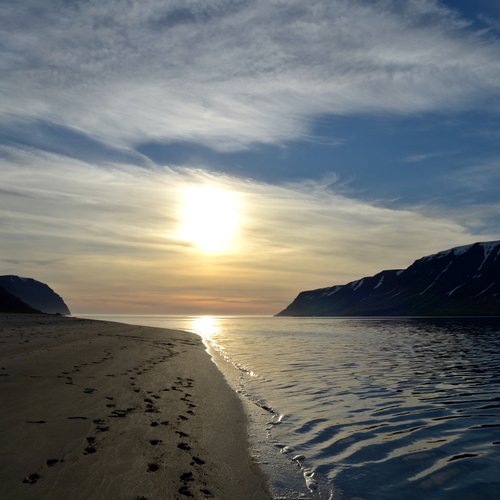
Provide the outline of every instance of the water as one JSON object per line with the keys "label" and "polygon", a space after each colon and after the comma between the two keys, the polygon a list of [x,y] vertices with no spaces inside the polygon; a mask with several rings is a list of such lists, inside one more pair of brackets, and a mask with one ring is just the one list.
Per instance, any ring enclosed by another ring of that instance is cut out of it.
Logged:
{"label": "water", "polygon": [[219,359],[225,359],[231,368],[223,368],[230,381],[256,411],[251,431],[256,454],[273,480],[273,494],[282,498],[383,499],[500,499],[500,319],[404,318],[391,319],[347,318],[187,317],[160,316],[136,317],[114,316],[106,319],[189,330],[199,333]]}

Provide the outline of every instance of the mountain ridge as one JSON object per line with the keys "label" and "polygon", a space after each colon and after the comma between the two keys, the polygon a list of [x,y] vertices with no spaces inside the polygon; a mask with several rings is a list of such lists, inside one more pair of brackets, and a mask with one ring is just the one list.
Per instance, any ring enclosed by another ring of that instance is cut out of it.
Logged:
{"label": "mountain ridge", "polygon": [[372,276],[366,277],[341,285],[300,292],[293,302],[276,316],[419,316],[427,315],[472,316],[483,316],[500,315],[500,241],[488,241],[455,247],[422,257],[405,269],[384,270]]}

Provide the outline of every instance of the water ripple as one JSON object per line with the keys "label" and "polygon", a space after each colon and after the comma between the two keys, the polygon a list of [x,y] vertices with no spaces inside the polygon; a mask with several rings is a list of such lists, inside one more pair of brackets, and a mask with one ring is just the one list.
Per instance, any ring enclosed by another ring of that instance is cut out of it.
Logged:
{"label": "water ripple", "polygon": [[349,498],[354,497],[383,499],[460,498],[500,498],[497,470],[500,465],[499,441],[500,433],[500,320],[408,319],[321,319],[277,318],[272,320],[221,320],[217,340],[233,362],[249,367],[258,377],[244,381],[249,394],[264,399],[277,411],[287,415],[281,425],[272,429],[272,436],[301,456],[301,467],[309,474],[314,472],[328,484],[311,493],[314,498]]}

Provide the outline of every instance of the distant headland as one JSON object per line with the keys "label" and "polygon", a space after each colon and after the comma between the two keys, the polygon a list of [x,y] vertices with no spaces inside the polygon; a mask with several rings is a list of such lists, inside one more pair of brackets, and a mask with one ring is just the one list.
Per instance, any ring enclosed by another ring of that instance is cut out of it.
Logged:
{"label": "distant headland", "polygon": [[491,242],[481,242],[449,249],[419,259],[406,269],[389,270],[342,285],[338,285],[299,293],[295,300],[276,316],[493,316],[500,315],[500,240]]}
{"label": "distant headland", "polygon": [[46,284],[31,278],[20,277],[13,275],[0,276],[0,312],[23,313],[42,313],[70,315],[70,311],[61,296]]}

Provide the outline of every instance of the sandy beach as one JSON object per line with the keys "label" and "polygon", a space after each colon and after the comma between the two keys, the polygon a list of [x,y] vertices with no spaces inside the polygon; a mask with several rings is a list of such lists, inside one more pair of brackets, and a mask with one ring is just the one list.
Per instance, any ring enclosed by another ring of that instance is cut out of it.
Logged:
{"label": "sandy beach", "polygon": [[257,499],[270,498],[263,475],[253,463],[248,451],[246,417],[239,400],[210,359],[197,335],[177,331],[53,316],[1,314],[0,319],[0,388],[2,407],[0,426],[2,437],[0,453],[0,498],[5,499],[171,499],[180,498]]}

